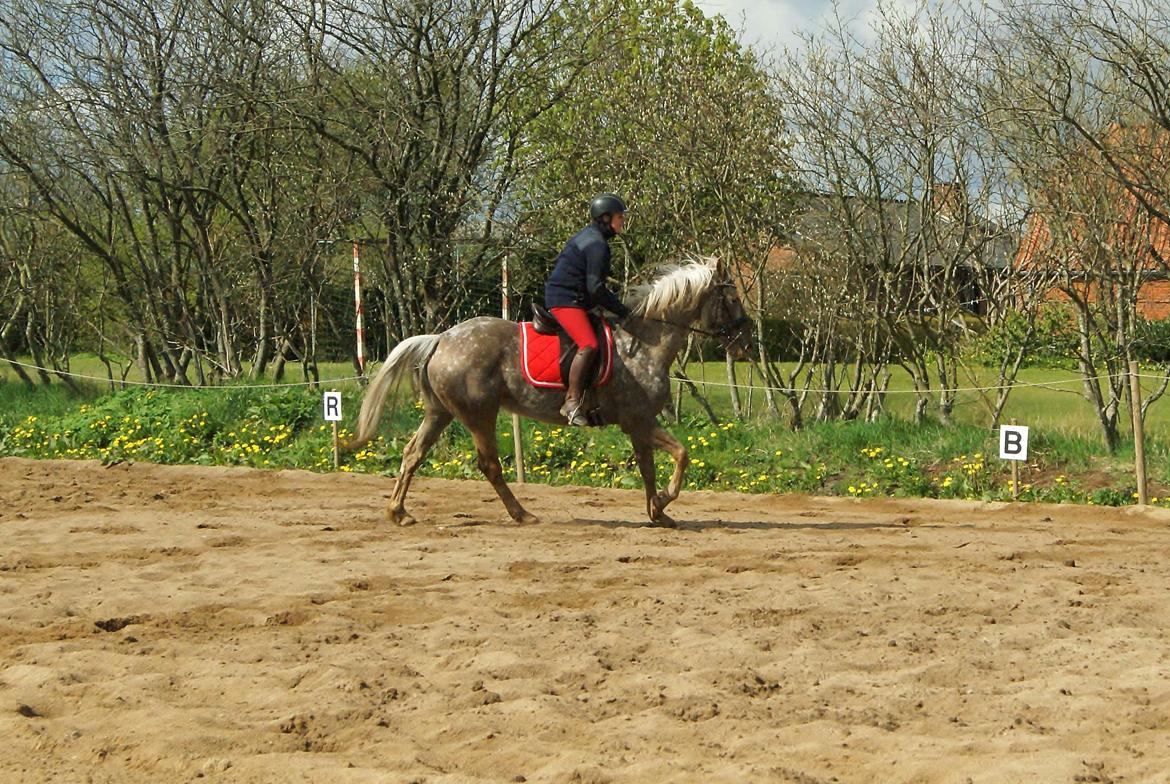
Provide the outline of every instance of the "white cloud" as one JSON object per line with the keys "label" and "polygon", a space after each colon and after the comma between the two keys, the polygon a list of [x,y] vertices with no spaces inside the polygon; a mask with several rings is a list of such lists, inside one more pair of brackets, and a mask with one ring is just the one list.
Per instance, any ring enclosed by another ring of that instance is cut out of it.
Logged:
{"label": "white cloud", "polygon": [[[695,0],[698,7],[709,16],[722,15],[735,30],[740,31],[744,42],[760,49],[780,51],[784,48],[798,46],[801,32],[819,33],[835,13],[832,0]],[[856,35],[863,40],[869,37],[867,25],[871,22],[878,0],[839,0],[836,11],[851,25]]]}
{"label": "white cloud", "polygon": [[733,29],[740,31],[743,39],[748,44],[766,49],[779,49],[796,44],[795,32],[804,26],[808,15],[800,8],[801,0],[697,0],[697,4],[707,16],[723,16]]}

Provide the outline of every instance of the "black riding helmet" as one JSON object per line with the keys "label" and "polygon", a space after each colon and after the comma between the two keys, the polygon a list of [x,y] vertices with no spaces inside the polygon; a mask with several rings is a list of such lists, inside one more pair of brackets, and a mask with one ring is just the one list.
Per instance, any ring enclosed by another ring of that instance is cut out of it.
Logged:
{"label": "black riding helmet", "polygon": [[589,216],[591,221],[597,221],[608,215],[610,216],[620,213],[625,213],[627,209],[626,205],[620,197],[611,193],[605,193],[594,197],[590,204],[589,211]]}

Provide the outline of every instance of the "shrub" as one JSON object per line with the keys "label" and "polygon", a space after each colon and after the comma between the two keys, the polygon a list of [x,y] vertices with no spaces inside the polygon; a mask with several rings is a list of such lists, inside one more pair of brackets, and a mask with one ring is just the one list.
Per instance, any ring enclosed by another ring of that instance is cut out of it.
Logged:
{"label": "shrub", "polygon": [[1170,362],[1170,319],[1162,319],[1154,320],[1140,319],[1135,326],[1136,340],[1134,354],[1140,359],[1152,362],[1163,363]]}
{"label": "shrub", "polygon": [[[0,454],[44,458],[119,460],[332,470],[331,428],[320,420],[320,392],[306,389],[252,389],[242,388],[162,391],[135,389],[90,399],[75,398],[71,408],[50,395],[40,399],[10,394],[10,410],[0,412]],[[979,426],[919,424],[888,417],[875,422],[816,422],[797,432],[773,421],[712,423],[693,417],[670,429],[689,449],[691,464],[686,476],[686,488],[766,493],[835,493],[854,496],[914,496],[975,499],[1010,499],[1009,468],[1003,461],[987,459],[995,445],[994,434]],[[550,483],[634,488],[642,486],[628,438],[615,428],[580,430],[524,421],[526,454],[529,480]],[[387,406],[383,435],[361,450],[342,455],[341,470],[393,474],[422,415],[419,403],[398,399]],[[1021,499],[1117,505],[1133,503],[1133,486],[1114,486],[1088,490],[1062,474],[1051,480],[1021,487]],[[480,479],[471,437],[456,424],[445,432],[421,468],[423,475]],[[1089,460],[1092,450],[1087,441],[1070,435],[1037,435],[1037,452],[1061,456],[1041,471],[1049,474]],[[504,416],[497,425],[506,475],[513,476],[511,420]],[[658,484],[666,483],[674,466],[668,456],[655,454]],[[360,389],[344,388],[345,411],[356,413]]]}
{"label": "shrub", "polygon": [[[1034,314],[1012,311],[1007,312],[994,324],[967,342],[963,354],[972,363],[994,367],[1013,357],[1022,345],[1025,349],[1023,367],[1070,367],[1077,354],[1079,339],[1075,326],[1075,318],[1066,304],[1050,303],[1043,306]],[[1030,337],[1028,331],[1030,322],[1035,326]]]}

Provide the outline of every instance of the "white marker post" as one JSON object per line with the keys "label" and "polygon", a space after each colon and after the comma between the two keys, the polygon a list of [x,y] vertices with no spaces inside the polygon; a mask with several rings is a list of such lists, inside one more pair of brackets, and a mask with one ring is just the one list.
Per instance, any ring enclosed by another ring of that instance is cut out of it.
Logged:
{"label": "white marker post", "polygon": [[325,391],[323,398],[323,414],[324,420],[332,423],[333,462],[335,469],[339,467],[339,439],[338,422],[342,420],[341,405],[341,393],[337,391]]}
{"label": "white marker post", "polygon": [[1025,426],[1019,426],[1014,425],[1001,425],[999,437],[999,455],[1001,459],[1012,461],[1013,500],[1018,500],[1019,484],[1019,463],[1028,459],[1028,438],[1029,428]]}

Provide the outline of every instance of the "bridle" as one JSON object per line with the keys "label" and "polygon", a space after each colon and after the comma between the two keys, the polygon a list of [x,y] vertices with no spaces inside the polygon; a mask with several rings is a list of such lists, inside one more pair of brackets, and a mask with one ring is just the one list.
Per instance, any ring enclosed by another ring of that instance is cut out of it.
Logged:
{"label": "bridle", "polygon": [[[724,297],[719,297],[719,306],[727,320],[725,321],[711,334],[722,342],[725,347],[729,347],[734,339],[740,336],[744,327],[751,322],[746,314],[734,317],[728,300]],[[736,291],[734,283],[725,281],[717,284],[718,289],[729,288]]]}

